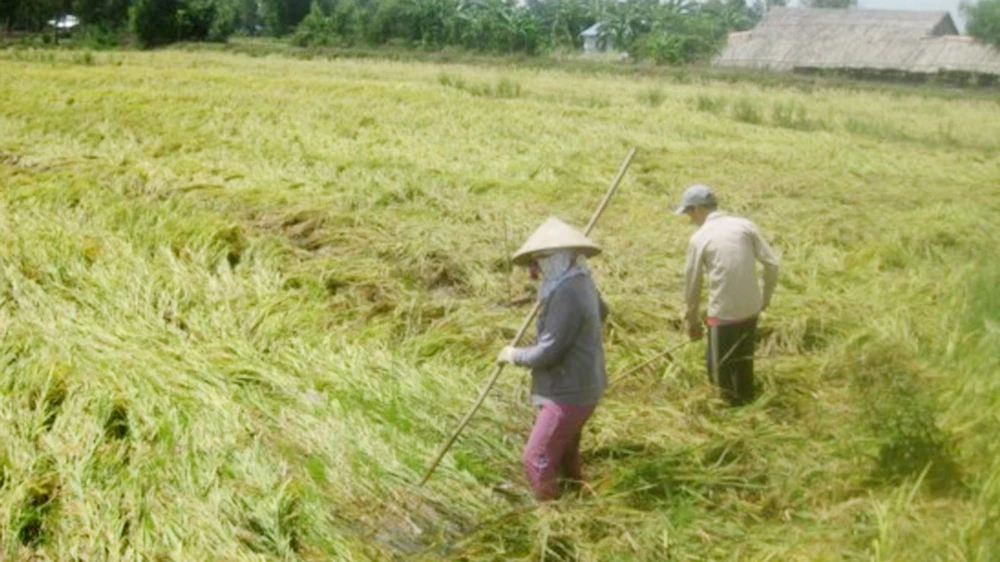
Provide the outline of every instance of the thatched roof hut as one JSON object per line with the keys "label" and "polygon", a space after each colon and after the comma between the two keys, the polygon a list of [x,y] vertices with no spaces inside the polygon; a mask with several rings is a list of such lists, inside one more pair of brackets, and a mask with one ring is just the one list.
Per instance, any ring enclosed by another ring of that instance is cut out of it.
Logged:
{"label": "thatched roof hut", "polygon": [[1000,75],[1000,50],[960,35],[950,15],[946,12],[777,8],[770,11],[754,29],[731,37],[728,45],[714,62],[718,65],[788,71],[810,69],[891,70],[916,73],[953,71]]}

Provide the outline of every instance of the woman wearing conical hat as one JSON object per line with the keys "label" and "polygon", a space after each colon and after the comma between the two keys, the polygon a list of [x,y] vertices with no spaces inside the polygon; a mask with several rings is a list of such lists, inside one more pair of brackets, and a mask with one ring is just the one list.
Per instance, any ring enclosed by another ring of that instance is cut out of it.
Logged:
{"label": "woman wearing conical hat", "polygon": [[537,409],[536,420],[524,452],[522,460],[536,499],[540,501],[555,499],[559,494],[559,476],[578,482],[582,481],[581,461],[579,451],[581,430],[603,395],[607,381],[602,335],[607,309],[582,259],[602,252],[600,248],[580,232],[556,218],[550,218],[537,229],[514,255],[513,263],[530,268],[534,279],[540,271],[543,277],[539,290],[539,299],[542,305],[537,324],[536,343],[526,347],[504,347],[497,361],[531,368],[532,378],[532,401]]}

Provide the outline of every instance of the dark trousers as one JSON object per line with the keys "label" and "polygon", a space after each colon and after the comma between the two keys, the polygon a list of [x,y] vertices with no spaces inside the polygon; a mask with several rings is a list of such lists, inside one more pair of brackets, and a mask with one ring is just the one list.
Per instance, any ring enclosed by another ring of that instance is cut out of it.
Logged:
{"label": "dark trousers", "polygon": [[753,398],[753,358],[755,346],[755,333],[757,318],[755,317],[738,323],[708,327],[708,344],[706,352],[706,363],[709,379],[720,388],[723,397],[732,405],[741,405],[749,403]]}

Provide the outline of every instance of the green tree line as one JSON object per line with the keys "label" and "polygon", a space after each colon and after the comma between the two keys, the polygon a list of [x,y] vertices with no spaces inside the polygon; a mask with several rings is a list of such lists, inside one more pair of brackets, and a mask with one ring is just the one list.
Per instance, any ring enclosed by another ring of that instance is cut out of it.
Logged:
{"label": "green tree line", "polygon": [[484,52],[533,54],[559,48],[579,48],[581,31],[596,23],[602,23],[601,41],[636,58],[651,58],[663,63],[681,63],[708,57],[719,49],[729,31],[747,29],[761,17],[766,5],[763,0],[750,6],[743,0],[621,0],[165,0],[0,0],[0,23],[13,30],[43,31],[47,21],[65,12],[77,15],[88,29],[131,33],[143,46],[156,46],[178,41],[223,41],[233,34],[287,36],[300,45],[322,44],[343,46],[396,44],[425,49],[456,47]]}
{"label": "green tree line", "polygon": [[[88,30],[109,34],[129,34],[148,47],[179,41],[223,41],[233,34],[288,37],[298,45],[375,46],[389,44],[427,49],[455,47],[483,52],[536,54],[547,50],[580,48],[580,31],[600,22],[600,42],[637,59],[651,59],[662,64],[679,64],[706,59],[718,51],[729,32],[750,29],[769,8],[786,4],[785,0],[481,0],[0,0],[0,23],[10,30],[43,31],[48,20],[66,12],[78,16]],[[1000,26],[1000,0],[982,0],[966,6],[970,32],[998,44],[997,30]],[[819,7],[852,7],[855,0],[808,0],[806,4]]]}
{"label": "green tree line", "polygon": [[963,1],[962,9],[967,19],[967,30],[969,34],[989,43],[1000,49],[1000,0]]}
{"label": "green tree line", "polygon": [[315,0],[309,12],[295,30],[293,40],[299,44],[380,44],[395,41],[430,49],[457,46],[472,50],[503,53],[533,53],[556,48],[577,48],[580,43],[579,32],[596,23],[601,23],[601,42],[639,58],[651,57],[662,63],[688,62],[715,53],[730,31],[748,29],[758,20],[761,12],[739,0],[717,0],[701,3],[684,0],[625,0],[530,0],[523,4],[510,0],[385,0],[366,5],[353,0]]}

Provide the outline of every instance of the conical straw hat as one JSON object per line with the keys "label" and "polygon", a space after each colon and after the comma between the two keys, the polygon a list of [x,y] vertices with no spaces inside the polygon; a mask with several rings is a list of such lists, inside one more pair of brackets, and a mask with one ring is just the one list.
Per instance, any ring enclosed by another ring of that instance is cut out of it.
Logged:
{"label": "conical straw hat", "polygon": [[572,249],[587,257],[597,255],[602,251],[600,247],[576,229],[555,217],[551,217],[539,226],[519,250],[513,255],[513,264],[521,266],[528,266],[536,253],[561,249]]}

